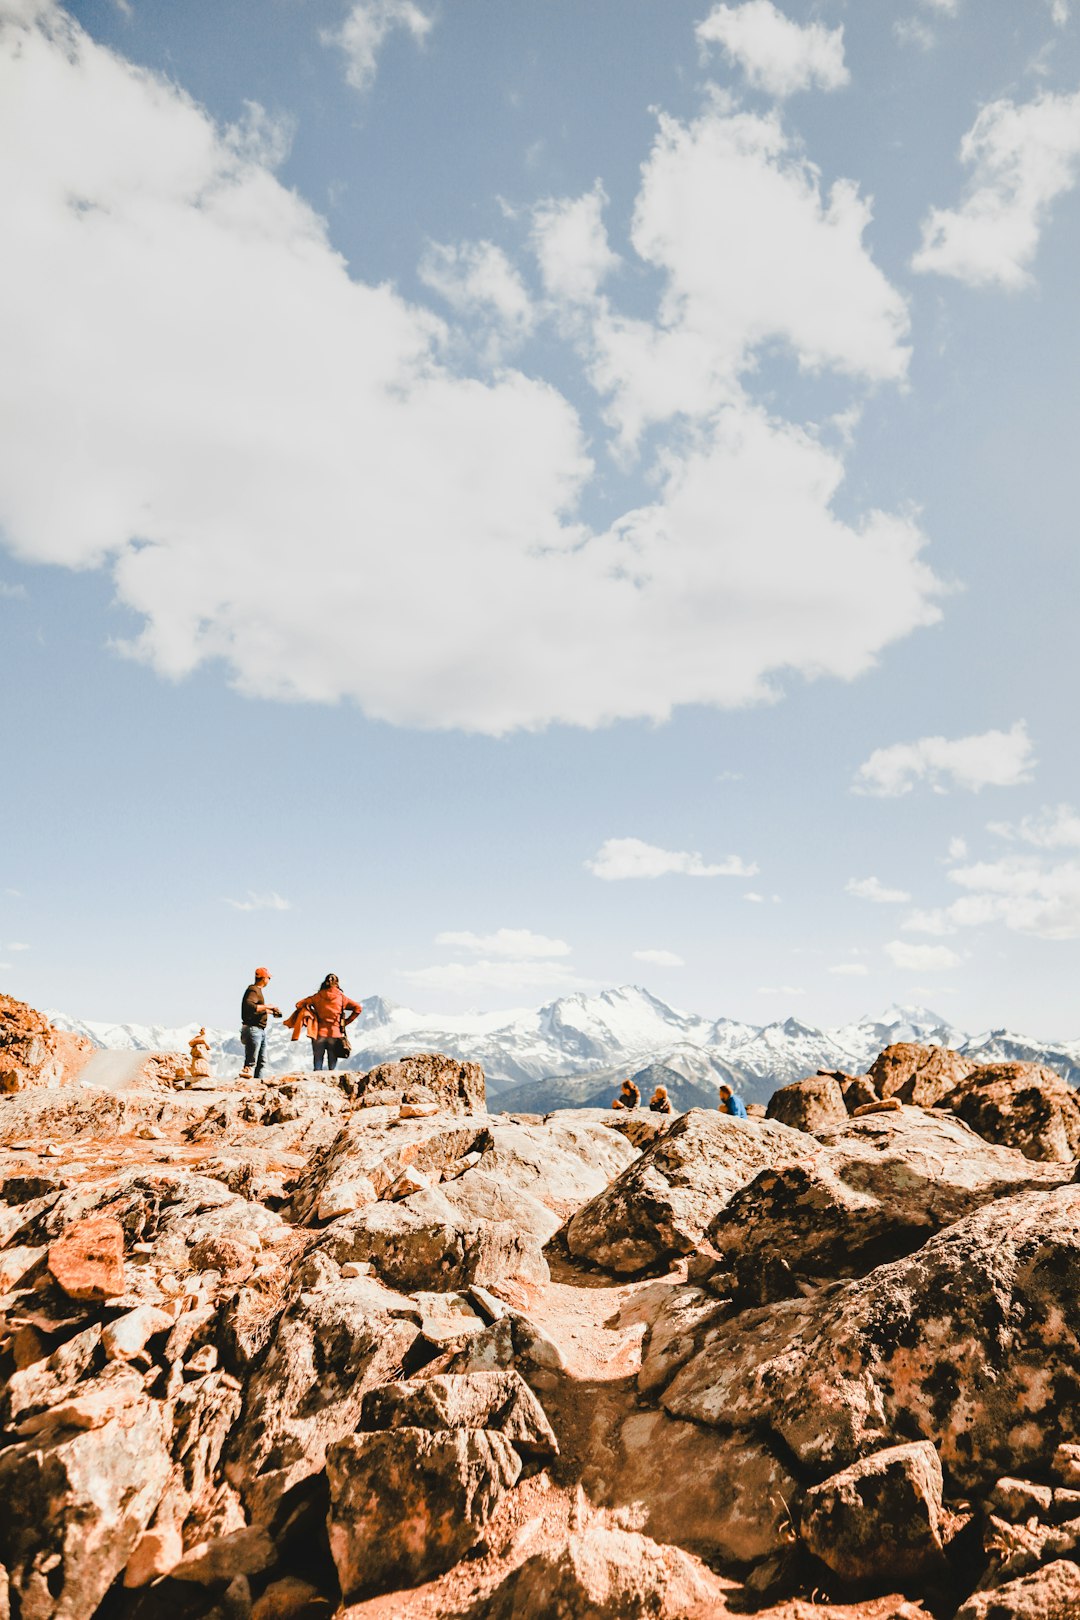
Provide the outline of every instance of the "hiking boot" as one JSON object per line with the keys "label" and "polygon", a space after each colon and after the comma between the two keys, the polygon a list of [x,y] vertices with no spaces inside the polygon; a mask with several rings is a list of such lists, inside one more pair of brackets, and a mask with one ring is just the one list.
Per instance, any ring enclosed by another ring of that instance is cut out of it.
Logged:
{"label": "hiking boot", "polygon": [[241,1079],[249,1079],[254,1077],[253,1070],[249,1067],[244,1067],[240,1072],[238,1078]]}

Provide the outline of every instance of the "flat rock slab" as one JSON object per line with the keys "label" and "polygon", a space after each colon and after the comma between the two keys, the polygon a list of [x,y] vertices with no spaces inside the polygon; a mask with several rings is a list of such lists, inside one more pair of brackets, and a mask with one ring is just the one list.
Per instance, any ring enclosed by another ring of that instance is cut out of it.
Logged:
{"label": "flat rock slab", "polygon": [[524,1459],[550,1460],[559,1454],[558,1443],[542,1406],[519,1373],[513,1369],[484,1371],[396,1382],[369,1391],[362,1404],[361,1427],[369,1431],[413,1427],[431,1430],[476,1429],[502,1433]]}

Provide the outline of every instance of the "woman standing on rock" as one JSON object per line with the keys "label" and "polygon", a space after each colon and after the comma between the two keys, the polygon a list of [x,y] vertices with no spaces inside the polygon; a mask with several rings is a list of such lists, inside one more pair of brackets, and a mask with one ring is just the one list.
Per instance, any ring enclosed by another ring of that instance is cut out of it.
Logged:
{"label": "woman standing on rock", "polygon": [[322,1070],[325,1061],[327,1069],[333,1072],[340,1057],[347,1057],[350,1051],[345,1030],[362,1012],[362,1005],[344,995],[337,974],[326,974],[317,992],[297,1003],[295,1011],[285,1022],[292,1030],[292,1040],[296,1041],[305,1029],[312,1039],[313,1066],[316,1071]]}

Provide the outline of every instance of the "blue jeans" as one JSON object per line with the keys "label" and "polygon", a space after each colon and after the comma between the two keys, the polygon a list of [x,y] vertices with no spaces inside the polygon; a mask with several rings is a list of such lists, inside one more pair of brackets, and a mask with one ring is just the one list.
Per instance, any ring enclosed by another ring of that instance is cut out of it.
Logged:
{"label": "blue jeans", "polygon": [[327,1069],[331,1071],[335,1070],[338,1062],[338,1052],[337,1037],[325,1037],[312,1040],[313,1059],[315,1072],[322,1070],[325,1059]]}
{"label": "blue jeans", "polygon": [[254,1076],[258,1078],[262,1074],[266,1058],[267,1026],[244,1025],[241,1029],[241,1035],[244,1051],[244,1067],[253,1069]]}

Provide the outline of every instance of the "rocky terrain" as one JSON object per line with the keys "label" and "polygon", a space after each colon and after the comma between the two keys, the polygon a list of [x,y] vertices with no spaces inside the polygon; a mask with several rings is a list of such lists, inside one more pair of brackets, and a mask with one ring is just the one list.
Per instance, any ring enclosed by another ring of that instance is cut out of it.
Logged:
{"label": "rocky terrain", "polygon": [[1080,1611],[1080,1101],[1054,1070],[894,1042],[863,1072],[815,1073],[784,1087],[749,1121],[698,1108],[670,1117],[585,1108],[539,1115],[489,1113],[479,1065],[421,1052],[359,1072],[276,1074],[262,1081],[189,1080],[182,1056],[68,1052],[33,1010],[5,1001],[0,1014],[0,1383],[0,1616],[35,1620],[314,1620],[314,1616],[606,1620],[759,1614],[763,1620],[1066,1620]]}

